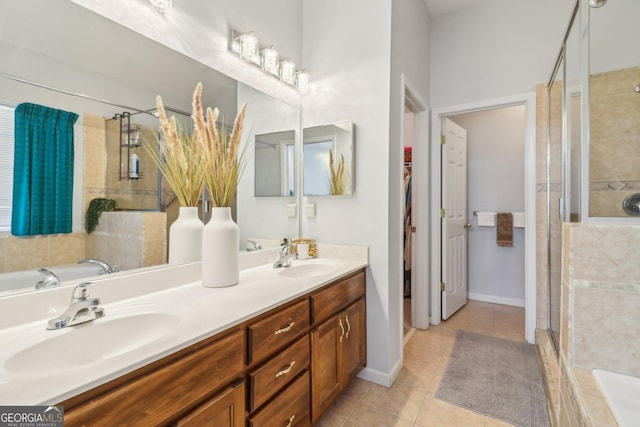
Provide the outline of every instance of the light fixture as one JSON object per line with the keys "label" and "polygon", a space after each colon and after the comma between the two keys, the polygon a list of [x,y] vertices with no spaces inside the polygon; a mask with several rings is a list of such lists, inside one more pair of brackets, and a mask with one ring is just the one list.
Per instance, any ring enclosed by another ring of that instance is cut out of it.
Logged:
{"label": "light fixture", "polygon": [[[255,65],[261,68],[263,72],[276,78],[288,85],[296,87],[301,91],[305,91],[309,83],[309,73],[306,69],[296,70],[295,64],[291,59],[279,60],[280,56],[279,52],[272,46],[266,47],[261,49],[257,38],[253,32],[245,33],[239,33],[230,29],[229,38],[229,50],[237,55],[247,62]],[[154,0],[157,1],[172,1],[170,0]]]}
{"label": "light fixture", "polygon": [[172,4],[172,0],[146,0],[146,3],[159,12],[164,13],[170,8]]}
{"label": "light fixture", "polygon": [[261,51],[261,64],[263,71],[271,74],[275,76],[279,76],[279,53],[273,46],[269,46],[271,47],[266,48]]}
{"label": "light fixture", "polygon": [[280,80],[287,84],[291,85],[295,85],[295,63],[290,59],[285,59],[280,62]]}
{"label": "light fixture", "polygon": [[237,54],[246,61],[251,62],[255,64],[259,64],[258,46],[258,40],[252,31],[248,33],[241,34],[233,38],[231,48]]}
{"label": "light fixture", "polygon": [[299,91],[303,92],[307,90],[308,89],[309,79],[309,73],[307,69],[301,69],[303,70],[298,70],[296,73],[296,87],[297,87]]}

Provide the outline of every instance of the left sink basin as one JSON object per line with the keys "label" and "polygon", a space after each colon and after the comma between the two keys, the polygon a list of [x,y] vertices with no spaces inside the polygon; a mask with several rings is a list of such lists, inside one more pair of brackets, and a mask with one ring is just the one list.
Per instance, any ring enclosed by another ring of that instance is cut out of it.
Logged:
{"label": "left sink basin", "polygon": [[67,371],[130,353],[149,345],[173,333],[185,319],[183,310],[176,310],[176,306],[136,305],[131,307],[106,309],[106,316],[91,322],[54,331],[36,332],[40,339],[35,343],[25,347],[7,358],[3,368],[9,373],[24,375],[46,375]]}

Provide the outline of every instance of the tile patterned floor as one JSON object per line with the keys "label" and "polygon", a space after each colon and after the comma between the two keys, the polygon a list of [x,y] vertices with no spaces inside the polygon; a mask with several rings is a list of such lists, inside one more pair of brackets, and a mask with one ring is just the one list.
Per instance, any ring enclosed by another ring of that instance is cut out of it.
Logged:
{"label": "tile patterned floor", "polygon": [[388,427],[454,427],[458,426],[471,427],[493,427],[510,426],[511,424],[441,401],[434,397],[447,364],[457,330],[461,329],[513,340],[524,341],[524,309],[516,307],[474,301],[470,301],[448,320],[437,326],[430,326],[427,331],[416,330],[404,348],[404,366],[392,388],[387,388],[359,379],[355,380],[343,393],[316,425],[322,427]]}

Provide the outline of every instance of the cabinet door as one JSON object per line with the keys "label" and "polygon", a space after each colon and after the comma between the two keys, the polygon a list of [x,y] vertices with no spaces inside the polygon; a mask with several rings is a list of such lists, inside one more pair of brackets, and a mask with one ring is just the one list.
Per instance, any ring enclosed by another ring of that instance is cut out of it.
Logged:
{"label": "cabinet door", "polygon": [[183,418],[177,423],[177,427],[204,427],[208,426],[215,427],[242,427],[246,424],[244,418],[245,408],[244,402],[245,392],[244,383],[243,382],[233,387],[229,387],[218,394],[187,416]]}
{"label": "cabinet door", "polygon": [[312,370],[311,374],[312,406],[312,418],[313,422],[317,421],[321,414],[325,412],[340,392],[340,363],[338,359],[340,351],[339,352],[340,337],[344,334],[339,325],[339,316],[334,316],[323,323],[316,329],[311,332],[311,344]]}
{"label": "cabinet door", "polygon": [[340,360],[342,364],[341,369],[340,385],[342,389],[353,379],[365,364],[365,353],[366,349],[365,332],[365,306],[364,299],[361,299],[349,307],[342,313],[341,320],[345,328],[344,338],[342,341],[340,348],[341,353]]}

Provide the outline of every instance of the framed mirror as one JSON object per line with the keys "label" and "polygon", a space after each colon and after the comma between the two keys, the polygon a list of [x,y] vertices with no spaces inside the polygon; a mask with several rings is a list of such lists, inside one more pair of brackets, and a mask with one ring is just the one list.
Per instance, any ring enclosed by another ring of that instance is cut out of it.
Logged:
{"label": "framed mirror", "polygon": [[329,196],[350,195],[354,194],[354,140],[354,124],[350,121],[336,123],[303,129],[303,196]]}
{"label": "framed mirror", "polygon": [[[69,266],[76,270],[77,261],[108,252],[119,255],[118,259],[100,255],[108,264],[119,265],[123,271],[166,264],[167,230],[177,215],[178,205],[164,189],[158,196],[158,183],[150,179],[157,174],[142,161],[144,148],[130,143],[126,155],[121,143],[122,123],[109,130],[115,114],[132,113],[132,123],[145,129],[142,133],[157,132],[157,118],[153,116],[156,96],[161,95],[165,105],[175,110],[168,115],[190,115],[192,93],[198,81],[204,83],[203,105],[219,108],[222,117],[232,120],[244,99],[249,101],[244,140],[252,142],[255,135],[285,130],[299,130],[300,109],[246,86],[219,72],[123,27],[116,23],[68,1],[39,1],[37,9],[23,2],[4,3],[0,21],[0,53],[5,60],[0,65],[0,75],[19,77],[22,81],[0,77],[0,103],[12,106],[29,102],[74,112],[80,116],[74,127],[73,208],[72,233],[17,238],[6,231],[0,233],[0,276],[8,275],[8,283],[15,283],[14,273],[25,271],[30,273],[29,286],[18,291],[33,291],[41,278],[36,269],[43,267]],[[285,202],[264,206],[255,203],[253,168],[248,166],[237,190],[235,220],[246,235],[277,239],[298,234],[298,220],[287,215]],[[84,231],[84,217],[89,200],[100,197],[119,198],[127,190],[125,210],[104,213],[100,220],[101,227],[105,227],[105,240],[98,240]],[[118,157],[107,166],[107,133],[113,133],[117,142],[112,158]],[[135,152],[140,158],[138,178],[131,174],[127,162]],[[103,272],[96,266],[78,276],[75,271],[68,284]],[[166,212],[157,210],[155,197],[166,196]],[[148,196],[155,191],[154,199],[136,206],[136,197]],[[18,292],[11,289],[3,289],[0,277],[0,296]],[[247,153],[252,163],[254,152],[251,148]],[[138,185],[148,181],[149,188]]]}

